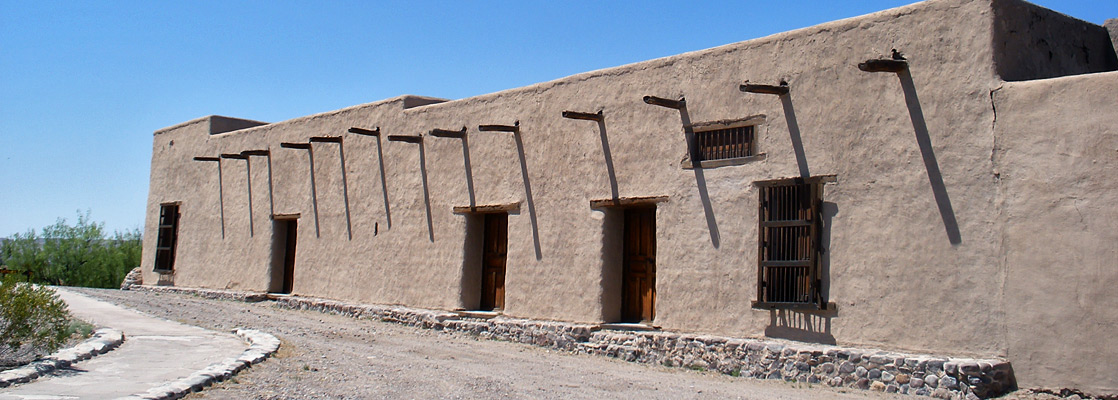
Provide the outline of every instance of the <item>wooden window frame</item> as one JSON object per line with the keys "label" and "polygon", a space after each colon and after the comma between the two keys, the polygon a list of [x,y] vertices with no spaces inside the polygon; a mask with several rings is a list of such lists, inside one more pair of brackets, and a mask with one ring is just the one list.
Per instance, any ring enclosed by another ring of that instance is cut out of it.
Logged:
{"label": "wooden window frame", "polygon": [[[754,182],[759,189],[758,227],[757,282],[756,300],[752,302],[752,308],[769,310],[782,309],[827,310],[827,299],[823,297],[820,261],[822,253],[821,244],[824,183],[836,181],[834,174],[807,178],[791,178]],[[786,214],[777,220],[776,214]],[[771,253],[787,253],[777,255]]]}
{"label": "wooden window frame", "polygon": [[[181,217],[181,202],[161,203],[159,218],[157,222],[157,233],[154,266],[153,271],[161,273],[173,273],[177,250],[177,240],[179,225]],[[165,218],[169,211],[175,213],[169,222]]]}
{"label": "wooden window frame", "polygon": [[[712,168],[726,166],[741,165],[751,162],[765,159],[765,154],[758,152],[758,140],[765,119],[765,115],[757,115],[739,119],[696,123],[684,127],[692,133],[692,145],[695,156],[701,157],[705,154],[720,153],[715,156],[694,160],[690,152],[681,164],[684,169],[703,168]],[[725,137],[726,132],[745,128],[747,132],[742,132]],[[726,147],[726,149],[706,151],[712,147]],[[737,138],[744,139],[746,143],[733,143]],[[703,146],[712,142],[722,142],[715,146]],[[736,151],[732,151],[730,147],[742,147]],[[723,137],[705,138],[712,135],[718,135]]]}

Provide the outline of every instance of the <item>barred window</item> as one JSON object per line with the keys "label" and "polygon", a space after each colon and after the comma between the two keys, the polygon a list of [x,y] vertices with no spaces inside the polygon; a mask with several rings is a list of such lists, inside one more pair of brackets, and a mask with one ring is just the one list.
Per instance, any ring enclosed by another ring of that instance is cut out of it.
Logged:
{"label": "barred window", "polygon": [[752,305],[756,308],[774,309],[779,308],[825,308],[825,301],[822,296],[819,264],[823,183],[815,179],[810,182],[798,178],[787,180],[756,182],[760,190],[758,273],[758,300]]}
{"label": "barred window", "polygon": [[753,150],[754,134],[755,130],[753,125],[729,128],[695,132],[696,141],[698,146],[698,154],[701,159],[695,161],[705,161],[747,157],[754,155]]}
{"label": "barred window", "polygon": [[179,218],[179,208],[178,204],[163,204],[160,208],[160,213],[158,225],[154,271],[167,272],[173,271],[176,247],[177,247],[177,234]]}

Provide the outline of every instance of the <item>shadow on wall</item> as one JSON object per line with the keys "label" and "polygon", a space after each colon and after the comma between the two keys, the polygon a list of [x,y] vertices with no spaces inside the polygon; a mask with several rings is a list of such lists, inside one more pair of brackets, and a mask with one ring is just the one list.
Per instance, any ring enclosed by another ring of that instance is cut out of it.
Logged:
{"label": "shadow on wall", "polygon": [[820,235],[820,258],[819,262],[821,285],[820,290],[822,298],[825,300],[829,299],[830,277],[831,267],[829,254],[832,234],[832,226],[834,217],[838,214],[839,210],[838,205],[832,202],[823,202],[822,211],[822,225]]}
{"label": "shadow on wall", "polygon": [[801,177],[806,178],[810,177],[810,174],[806,157],[796,116],[790,94],[790,93],[780,96],[784,112],[799,170]]}
{"label": "shadow on wall", "polygon": [[[711,201],[708,191],[704,171],[700,162],[693,162],[694,166],[692,170],[695,176],[697,186],[703,207],[712,245],[715,249],[720,247],[720,235],[718,225]],[[688,111],[685,102],[679,109],[689,153],[691,160],[701,160],[694,133]]]}
{"label": "shadow on wall", "polygon": [[533,197],[531,189],[531,185],[526,162],[525,152],[521,135],[518,129],[514,134],[514,138],[517,148],[521,169],[522,176],[525,189],[526,200],[528,207],[529,215],[532,228],[534,246],[536,259],[541,261],[542,257],[542,253],[539,236],[537,216]]}
{"label": "shadow on wall", "polygon": [[937,204],[949,240],[952,245],[957,245],[961,243],[961,237],[956,217],[941,174],[931,141],[930,136],[910,71],[907,68],[897,74],[902,87],[920,151],[925,165],[935,200]]}
{"label": "shadow on wall", "polygon": [[419,146],[419,163],[426,215],[429,238],[430,241],[434,243],[433,226],[427,174],[425,158],[425,148],[422,136],[410,135],[389,135],[387,140],[391,141],[415,144]]}
{"label": "shadow on wall", "polygon": [[[355,127],[351,127],[347,132],[361,136],[371,136],[376,138],[377,152],[379,166],[380,180],[383,198],[383,202],[386,220],[388,229],[391,229],[391,216],[387,188],[385,166],[384,168],[383,148],[381,140],[381,132],[379,126],[372,130]],[[374,221],[374,236],[378,234],[379,228],[379,224]],[[347,224],[348,222],[348,210],[347,212]],[[348,197],[347,199],[347,208],[348,206]]]}
{"label": "shadow on wall", "polygon": [[472,211],[476,206],[476,201],[468,141],[467,127],[463,126],[461,130],[456,131],[443,129],[432,129],[429,134],[435,137],[457,139],[461,140],[463,154],[465,175],[469,201],[469,206]]}
{"label": "shadow on wall", "polygon": [[765,330],[765,336],[798,341],[833,345],[837,343],[831,332],[831,319],[837,316],[837,311],[834,306],[825,311],[804,312],[791,310],[770,310],[770,324]]}
{"label": "shadow on wall", "polygon": [[309,143],[289,143],[285,142],[280,144],[282,148],[306,150],[308,155],[308,160],[311,191],[311,200],[314,217],[315,229],[316,238],[320,237],[320,231],[317,195],[317,186],[315,180],[313,148]]}
{"label": "shadow on wall", "polygon": [[616,202],[619,198],[619,189],[614,167],[610,145],[608,139],[604,118],[596,122],[598,123],[600,138],[602,145],[607,172],[610,183],[612,199]]}
{"label": "shadow on wall", "polygon": [[383,147],[379,133],[376,137],[377,151],[380,176],[383,199],[387,228],[391,230],[392,222],[390,208],[390,204],[388,195],[385,169],[383,153]]}
{"label": "shadow on wall", "polygon": [[340,163],[340,174],[342,182],[343,195],[347,232],[347,239],[352,241],[352,230],[351,213],[349,203],[348,190],[348,186],[343,138],[339,136],[335,137],[312,137],[308,140],[312,143],[330,144],[332,143],[337,144]]}
{"label": "shadow on wall", "polygon": [[605,124],[603,110],[600,110],[596,113],[591,113],[567,111],[562,111],[562,117],[571,119],[595,121],[598,127],[600,140],[602,145],[604,159],[611,190],[611,199],[616,203],[619,199],[619,191],[612,155]]}
{"label": "shadow on wall", "polygon": [[470,213],[464,215],[465,221],[465,239],[463,243],[463,257],[462,276],[459,289],[460,293],[460,300],[459,307],[465,310],[478,310],[481,302],[483,267],[484,229],[484,214]]}
{"label": "shadow on wall", "polygon": [[423,142],[419,142],[420,167],[426,215],[429,238],[431,242],[435,241],[433,234],[433,223],[430,198],[425,158],[425,147]]}

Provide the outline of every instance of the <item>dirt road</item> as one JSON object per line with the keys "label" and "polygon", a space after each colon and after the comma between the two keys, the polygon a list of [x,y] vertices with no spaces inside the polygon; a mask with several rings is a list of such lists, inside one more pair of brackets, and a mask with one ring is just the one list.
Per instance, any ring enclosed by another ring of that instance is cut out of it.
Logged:
{"label": "dirt road", "polygon": [[356,319],[316,312],[281,309],[270,302],[252,303],[212,300],[185,295],[109,290],[75,289],[80,292],[159,317],[225,332],[239,326],[267,331],[283,340],[277,356],[227,381],[190,396],[194,398],[285,399],[445,398],[601,399],[606,398],[660,399],[710,398],[775,399],[836,398],[847,399],[898,399],[911,397],[815,385],[737,378],[715,373],[630,363],[609,358],[565,353],[522,344],[478,339],[466,334],[420,329],[377,321]]}

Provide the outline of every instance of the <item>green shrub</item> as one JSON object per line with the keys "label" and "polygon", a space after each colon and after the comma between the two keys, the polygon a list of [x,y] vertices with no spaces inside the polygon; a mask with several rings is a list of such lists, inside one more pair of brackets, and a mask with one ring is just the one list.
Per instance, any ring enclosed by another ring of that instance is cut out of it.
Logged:
{"label": "green shrub", "polygon": [[6,346],[14,351],[25,345],[53,352],[72,334],[70,315],[64,302],[50,289],[24,282],[14,276],[0,277],[0,346]]}
{"label": "green shrub", "polygon": [[54,224],[43,229],[40,237],[34,230],[15,235],[0,246],[0,258],[7,268],[28,277],[31,282],[51,285],[108,288],[118,288],[128,272],[140,264],[141,252],[140,229],[114,233],[111,237],[105,234],[102,223],[91,222],[88,211],[84,214],[78,213],[76,225],[69,225],[62,217]]}

